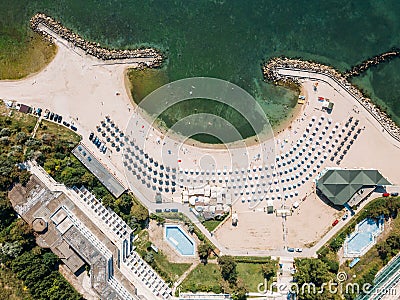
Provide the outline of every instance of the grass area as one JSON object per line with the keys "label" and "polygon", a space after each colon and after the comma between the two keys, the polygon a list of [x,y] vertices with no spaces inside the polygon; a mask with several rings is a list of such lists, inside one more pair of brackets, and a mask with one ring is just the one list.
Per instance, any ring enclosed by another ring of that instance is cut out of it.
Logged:
{"label": "grass area", "polygon": [[4,117],[5,123],[9,128],[13,130],[19,131],[23,128],[30,133],[31,132],[32,132],[34,128],[37,121],[37,118],[31,115],[22,113],[18,111],[14,110],[11,110],[6,107],[3,102],[0,102],[0,114],[6,116]]}
{"label": "grass area", "polygon": [[[185,279],[179,287],[182,292],[188,291],[195,292],[213,292],[217,293],[226,292],[231,292],[232,286],[230,288],[228,283],[223,280],[220,269],[218,264],[210,263],[205,265],[201,264],[196,267]],[[249,292],[257,292],[257,288],[259,284],[264,282],[264,277],[262,271],[262,263],[241,262],[237,262],[236,271],[237,269],[238,280],[241,281]]]}
{"label": "grass area", "polygon": [[237,263],[237,267],[238,277],[241,278],[249,292],[257,292],[257,287],[260,283],[264,282],[264,278],[262,272],[262,264],[258,263]]}
{"label": "grass area", "polygon": [[212,232],[220,223],[224,222],[229,215],[230,214],[226,213],[222,216],[217,218],[218,219],[203,221],[202,223],[207,229],[210,232]]}
{"label": "grass area", "polygon": [[199,291],[220,293],[222,290],[221,288],[223,280],[220,272],[218,264],[208,264],[204,265],[200,263],[185,279],[179,287],[180,291],[184,292],[185,291],[189,291],[194,292]]}
{"label": "grass area", "polygon": [[168,282],[173,282],[179,278],[192,264],[186,263],[173,263],[168,260],[161,250],[157,253],[150,249],[151,243],[149,240],[149,236],[148,231],[144,230],[139,233],[137,238],[135,241],[136,250],[142,258],[145,258],[148,253],[152,253],[154,259],[150,264],[158,273],[162,278]]}
{"label": "grass area", "polygon": [[24,286],[22,281],[17,279],[15,275],[11,270],[7,269],[0,268],[0,299],[17,300],[29,300],[33,299],[27,290]]}
{"label": "grass area", "polygon": [[209,221],[205,221],[202,223],[206,228],[209,232],[211,232],[223,221],[213,220],[207,220]]}
{"label": "grass area", "polygon": [[36,138],[39,139],[44,139],[44,135],[48,135],[49,138],[56,138],[59,140],[70,142],[71,144],[75,145],[79,143],[81,139],[81,137],[77,134],[71,130],[64,127],[60,125],[46,120],[42,120],[36,133]]}
{"label": "grass area", "polygon": [[28,29],[28,33],[19,37],[23,41],[17,42],[6,39],[1,40],[4,42],[0,45],[1,52],[0,57],[0,79],[20,79],[34,73],[39,71],[51,62],[57,51],[56,46],[44,41],[39,34],[35,33]]}

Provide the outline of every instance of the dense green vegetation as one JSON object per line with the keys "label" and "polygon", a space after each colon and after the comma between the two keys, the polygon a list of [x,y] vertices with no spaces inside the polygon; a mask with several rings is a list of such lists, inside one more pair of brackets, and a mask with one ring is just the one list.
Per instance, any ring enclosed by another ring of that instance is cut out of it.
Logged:
{"label": "dense green vegetation", "polygon": [[[323,285],[334,279],[336,274],[332,273],[326,263],[319,259],[311,258],[307,258],[305,259],[296,259],[295,262],[296,268],[296,272],[294,275],[294,279],[297,284],[299,288],[297,299],[302,300],[314,300],[341,299],[340,295],[330,293],[326,286]],[[308,284],[313,284],[316,286],[311,286]]]}
{"label": "dense green vegetation", "polygon": [[17,300],[21,299],[26,300],[31,300],[32,297],[24,286],[23,281],[18,279],[12,271],[6,268],[0,268],[0,299]]}

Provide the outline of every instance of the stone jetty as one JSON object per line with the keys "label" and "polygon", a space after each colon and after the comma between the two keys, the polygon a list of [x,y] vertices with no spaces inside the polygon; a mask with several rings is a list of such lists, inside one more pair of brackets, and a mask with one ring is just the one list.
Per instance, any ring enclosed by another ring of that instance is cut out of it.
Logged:
{"label": "stone jetty", "polygon": [[309,61],[277,57],[270,60],[262,66],[264,78],[265,80],[277,84],[282,84],[292,83],[300,85],[298,78],[281,75],[278,71],[281,69],[287,69],[303,71],[307,71],[311,73],[316,73],[326,75],[335,81],[344,88],[371,114],[392,137],[399,141],[400,141],[400,128],[387,114],[387,113],[378,108],[369,98],[364,97],[360,90],[350,83],[347,79],[347,77],[336,70],[332,67]]}
{"label": "stone jetty", "polygon": [[68,42],[84,51],[86,54],[91,55],[99,59],[106,61],[113,60],[134,59],[143,58],[150,59],[152,60],[138,64],[138,68],[150,67],[154,68],[160,66],[163,60],[162,54],[158,51],[152,48],[145,48],[124,50],[105,48],[96,43],[87,41],[61,24],[61,23],[42,13],[38,13],[31,18],[30,23],[31,28],[43,36],[47,40],[52,43],[55,39],[42,27],[44,27],[53,32]]}
{"label": "stone jetty", "polygon": [[349,78],[360,75],[362,73],[371,67],[376,66],[381,63],[389,61],[394,58],[399,57],[400,57],[400,48],[395,48],[388,52],[383,53],[375,56],[355,66],[349,71],[343,74],[344,77]]}

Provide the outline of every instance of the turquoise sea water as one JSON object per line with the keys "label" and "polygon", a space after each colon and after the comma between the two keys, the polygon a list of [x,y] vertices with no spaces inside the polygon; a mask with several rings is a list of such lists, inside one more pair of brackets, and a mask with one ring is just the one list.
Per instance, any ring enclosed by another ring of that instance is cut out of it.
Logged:
{"label": "turquoise sea water", "polygon": [[[296,101],[296,94],[290,90],[263,83],[260,64],[268,58],[281,55],[309,59],[332,65],[342,71],[369,57],[400,45],[400,1],[360,0],[356,1],[340,0],[308,1],[304,0],[281,1],[261,0],[248,1],[202,0],[161,0],[138,1],[134,0],[104,1],[93,0],[35,1],[19,0],[17,4],[10,0],[3,0],[5,9],[0,12],[0,31],[8,33],[10,28],[25,26],[30,16],[38,10],[53,16],[85,37],[113,47],[134,47],[138,45],[148,45],[158,47],[166,53],[168,60],[164,68],[154,73],[139,72],[133,76],[142,77],[134,87],[137,101],[152,89],[166,82],[193,76],[210,76],[228,80],[240,86],[253,95],[262,106],[274,125],[289,116]],[[400,60],[398,59],[370,71],[354,81],[370,93],[380,104],[384,103],[392,113],[395,120],[400,123]],[[188,114],[193,106],[176,108],[170,112],[169,119],[178,118]],[[212,113],[215,109],[199,102],[199,110],[210,109]]]}

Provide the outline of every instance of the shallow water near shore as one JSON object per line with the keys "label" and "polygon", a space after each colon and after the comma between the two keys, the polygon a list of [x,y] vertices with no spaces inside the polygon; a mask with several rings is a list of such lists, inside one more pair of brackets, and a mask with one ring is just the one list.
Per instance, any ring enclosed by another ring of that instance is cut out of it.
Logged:
{"label": "shallow water near shore", "polygon": [[[313,2],[307,1],[226,1],[222,0],[206,1],[177,0],[148,1],[128,0],[116,1],[72,0],[60,2],[56,1],[33,1],[21,0],[16,4],[10,0],[5,0],[7,9],[0,12],[0,27],[20,29],[27,25],[30,16],[39,11],[49,14],[84,37],[107,46],[122,48],[141,46],[152,46],[162,49],[169,59],[161,70],[132,71],[134,98],[138,102],[154,89],[168,82],[188,77],[201,76],[215,77],[233,82],[248,91],[261,105],[275,127],[283,120],[291,117],[297,96],[295,92],[263,82],[260,64],[266,59],[280,55],[310,59],[331,65],[343,71],[371,56],[385,51],[394,46],[400,46],[400,2],[395,0],[387,1],[355,1],[333,0]],[[397,122],[400,118],[400,90],[399,59],[371,70],[366,76],[353,81],[388,106]],[[193,106],[183,107],[179,106],[167,113],[165,119],[179,119],[193,112]],[[218,104],[210,108],[207,102],[197,102],[198,110],[218,111]],[[0,39],[16,38],[11,33]]]}

